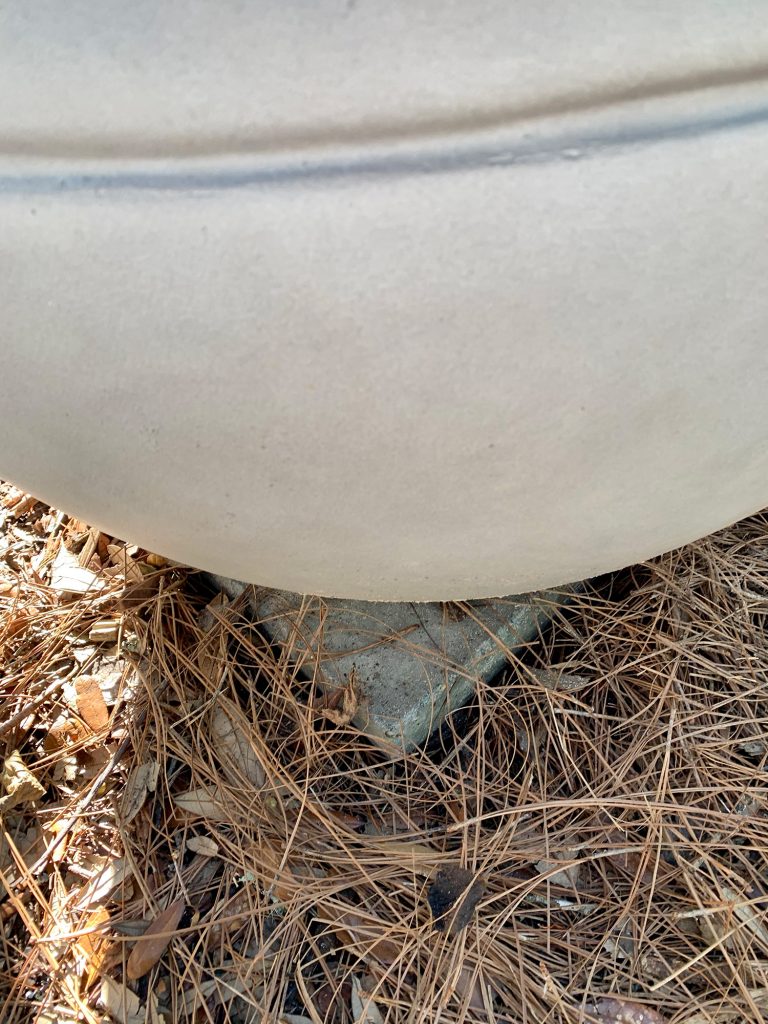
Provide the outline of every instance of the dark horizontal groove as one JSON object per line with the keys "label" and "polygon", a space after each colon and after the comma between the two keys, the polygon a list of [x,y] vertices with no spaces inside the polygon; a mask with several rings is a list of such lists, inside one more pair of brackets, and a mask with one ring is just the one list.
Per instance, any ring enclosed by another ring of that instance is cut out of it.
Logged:
{"label": "dark horizontal groove", "polygon": [[563,116],[603,112],[622,105],[667,99],[762,83],[768,88],[768,61],[735,67],[702,69],[694,74],[673,76],[621,86],[608,82],[601,90],[594,87],[517,106],[509,103],[480,112],[431,116],[407,126],[395,119],[368,124],[273,132],[268,145],[247,139],[235,142],[225,137],[185,138],[176,143],[171,139],[146,141],[118,135],[97,140],[80,141],[74,133],[65,141],[58,139],[0,137],[0,157],[95,160],[111,158],[139,161],[197,159],[242,156],[279,158],[299,151],[332,150],[336,147],[396,145],[427,138],[434,142],[498,131],[513,130],[520,126]]}
{"label": "dark horizontal groove", "polygon": [[[78,173],[74,167],[69,173],[0,173],[0,192],[29,194],[76,191],[136,190],[210,191],[264,185],[287,185],[297,182],[319,182],[362,177],[396,178],[409,175],[446,174],[476,169],[549,164],[578,159],[588,159],[614,151],[723,133],[768,123],[768,103],[741,111],[661,123],[644,123],[620,129],[583,133],[557,133],[540,139],[518,134],[509,143],[480,141],[476,135],[460,142],[454,137],[454,148],[432,146],[370,153],[320,156],[286,155],[280,161],[254,154],[252,167],[196,167],[199,158],[178,158],[178,169],[155,169],[148,165],[134,170]],[[218,154],[223,160],[234,154]]]}

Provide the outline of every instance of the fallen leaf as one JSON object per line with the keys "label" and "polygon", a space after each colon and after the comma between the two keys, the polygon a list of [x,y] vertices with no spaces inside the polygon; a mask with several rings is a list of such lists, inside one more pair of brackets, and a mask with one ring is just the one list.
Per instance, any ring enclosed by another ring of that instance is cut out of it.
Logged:
{"label": "fallen leaf", "polygon": [[262,837],[259,847],[258,861],[265,873],[265,888],[271,890],[275,897],[282,903],[289,902],[300,888],[300,884],[292,871],[289,863],[284,857],[283,850],[279,844]]}
{"label": "fallen leaf", "polygon": [[190,814],[214,821],[228,821],[230,816],[226,809],[226,798],[220,794],[219,788],[214,786],[203,786],[173,797],[174,801],[178,808]]}
{"label": "fallen leaf", "polygon": [[104,584],[93,571],[80,565],[77,557],[61,544],[51,567],[50,587],[58,592],[81,594],[103,590]]}
{"label": "fallen leaf", "polygon": [[195,1019],[195,1014],[208,1001],[220,1005],[226,1006],[232,999],[245,992],[252,989],[252,984],[242,978],[233,976],[230,966],[227,977],[221,971],[227,969],[225,965],[220,965],[217,969],[217,976],[207,979],[185,993],[183,999],[184,1010],[186,1015],[184,1019]]}
{"label": "fallen leaf", "polygon": [[77,939],[77,947],[85,962],[84,970],[85,988],[89,988],[100,973],[110,945],[108,937],[103,934],[103,927],[110,919],[109,911],[102,906],[91,913],[82,925],[86,932]]}
{"label": "fallen leaf", "polygon": [[566,852],[557,851],[552,853],[553,860],[541,860],[535,864],[536,869],[540,874],[547,875],[547,880],[553,884],[568,888],[577,888],[580,879],[581,865],[577,862],[561,866],[562,862],[573,861],[572,857]]}
{"label": "fallen leaf", "polygon": [[346,685],[326,697],[316,708],[319,713],[334,724],[340,726],[346,726],[352,721],[358,710],[359,704],[358,687],[353,670]]}
{"label": "fallen leaf", "polygon": [[31,495],[27,494],[12,505],[12,514],[14,519],[18,519],[32,509],[38,503],[38,499]]}
{"label": "fallen leaf", "polygon": [[402,945],[387,935],[392,932],[380,919],[369,913],[364,916],[348,912],[344,913],[333,912],[326,915],[318,914],[318,921],[332,927],[341,942],[359,955],[363,959],[373,956],[382,963],[388,966],[396,962],[402,954]]}
{"label": "fallen leaf", "polygon": [[100,731],[109,723],[109,713],[98,680],[93,676],[84,675],[75,678],[76,699],[78,713],[95,734]]}
{"label": "fallen leaf", "polygon": [[43,747],[48,754],[89,739],[89,732],[87,726],[77,718],[68,714],[61,714],[49,727],[43,741]]}
{"label": "fallen leaf", "polygon": [[223,763],[229,762],[237,768],[236,775],[244,775],[255,787],[262,788],[266,781],[266,773],[245,732],[222,707],[217,707],[211,722],[211,732],[216,744],[216,751]]}
{"label": "fallen leaf", "polygon": [[22,636],[32,621],[32,617],[28,611],[24,609],[19,609],[15,614],[6,621],[5,627],[3,633],[3,639],[8,640]]}
{"label": "fallen leaf", "polygon": [[323,1022],[338,1020],[344,1007],[349,1006],[351,999],[351,983],[347,981],[337,981],[333,983],[325,982],[316,987],[312,993],[312,1001],[316,1010]]}
{"label": "fallen leaf", "polygon": [[628,1000],[618,997],[604,997],[599,999],[591,1010],[599,1019],[607,1024],[668,1024],[668,1019],[646,1005],[635,1001]]}
{"label": "fallen leaf", "polygon": [[159,765],[157,761],[147,761],[133,768],[128,777],[121,801],[121,812],[123,824],[127,824],[135,818],[141,809],[149,792],[154,792],[159,772]]}
{"label": "fallen leaf", "polygon": [[551,669],[542,669],[528,668],[527,670],[544,688],[557,692],[573,692],[585,688],[591,684],[592,680],[586,676],[567,674]]}
{"label": "fallen leaf", "polygon": [[759,939],[764,948],[768,945],[768,930],[764,923],[765,917],[764,900],[757,904],[732,887],[723,883],[721,889],[724,897],[733,904],[733,913],[737,919],[744,923],[745,927]]}
{"label": "fallen leaf", "polygon": [[485,1002],[483,998],[483,989],[479,972],[468,967],[463,966],[455,984],[456,993],[464,1000],[468,997],[467,1008],[485,1011]]}
{"label": "fallen leaf", "polygon": [[156,992],[150,990],[147,995],[147,1007],[149,1010],[149,1024],[165,1024],[167,1018],[165,1013],[159,1011],[159,1000]]}
{"label": "fallen leaf", "polygon": [[105,861],[85,888],[76,906],[78,910],[82,910],[97,903],[105,902],[115,888],[126,880],[133,871],[124,858],[118,858]]}
{"label": "fallen leaf", "polygon": [[197,836],[192,836],[186,842],[186,849],[190,851],[204,856],[211,857],[216,856],[219,851],[219,845],[212,839],[207,837]]}
{"label": "fallen leaf", "polygon": [[5,791],[5,795],[0,797],[0,812],[5,812],[22,803],[32,802],[41,798],[46,792],[45,788],[25,765],[19,750],[14,750],[5,760],[0,778],[0,783]]}
{"label": "fallen leaf", "polygon": [[125,986],[106,976],[102,982],[100,997],[100,1003],[111,1015],[116,1024],[144,1024],[145,1016],[140,1010],[140,1004],[138,996]]}
{"label": "fallen leaf", "polygon": [[[708,1011],[698,1011],[684,1020],[681,1024],[727,1024],[744,1024],[752,1007],[724,1006],[720,1005],[715,1009]],[[761,1010],[768,1010],[768,988],[761,988],[745,989],[743,994],[744,1002],[748,1000]]]}
{"label": "fallen leaf", "polygon": [[3,508],[8,509],[12,509],[25,497],[25,493],[21,490],[15,487],[10,487],[2,502]]}
{"label": "fallen leaf", "polygon": [[173,938],[176,930],[185,910],[185,900],[180,898],[170,904],[150,923],[143,936],[137,940],[128,959],[126,973],[131,980],[136,980],[142,977],[160,960]]}
{"label": "fallen leaf", "polygon": [[66,858],[68,858],[68,844],[72,837],[72,833],[75,829],[69,830],[65,821],[59,820],[51,823],[48,830],[56,836],[61,832],[64,832],[63,838],[54,846],[51,855],[51,861],[55,864],[61,863]]}
{"label": "fallen leaf", "polygon": [[457,865],[448,865],[439,869],[435,878],[428,891],[428,901],[438,930],[447,932],[451,935],[456,935],[469,924],[475,909],[485,890],[485,883],[476,877],[474,873]]}
{"label": "fallen leaf", "polygon": [[359,978],[352,976],[351,1006],[355,1024],[384,1024],[382,1015],[372,998],[363,988]]}
{"label": "fallen leaf", "polygon": [[748,755],[754,757],[759,757],[763,755],[768,748],[768,746],[764,740],[757,739],[742,742],[738,744],[739,750]]}

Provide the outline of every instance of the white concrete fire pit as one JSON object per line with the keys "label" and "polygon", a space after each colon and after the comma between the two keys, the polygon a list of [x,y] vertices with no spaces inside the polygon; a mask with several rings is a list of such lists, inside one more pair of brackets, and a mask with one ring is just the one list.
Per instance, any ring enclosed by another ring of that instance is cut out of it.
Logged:
{"label": "white concrete fire pit", "polygon": [[684,543],[768,504],[768,19],[764,2],[466,0],[191,2],[8,0],[0,14],[0,473],[50,502],[162,554],[217,572],[288,590],[366,599],[418,601],[518,593],[608,571]]}

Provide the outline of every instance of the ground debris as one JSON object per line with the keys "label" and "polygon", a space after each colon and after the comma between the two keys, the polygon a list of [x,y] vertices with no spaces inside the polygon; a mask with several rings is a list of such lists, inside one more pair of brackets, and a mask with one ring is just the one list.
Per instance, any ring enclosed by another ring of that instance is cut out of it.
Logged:
{"label": "ground debris", "polygon": [[121,804],[121,814],[124,825],[130,823],[137,815],[143,806],[148,794],[155,791],[160,768],[159,763],[154,760],[149,760],[134,767],[128,777],[122,797]]}
{"label": "ground debris", "polygon": [[[756,516],[688,547],[585,586],[498,676],[476,688],[472,705],[452,712],[423,750],[376,744],[358,730],[348,672],[326,690],[306,667],[306,644],[328,651],[317,598],[290,618],[294,649],[272,644],[263,623],[247,619],[245,600],[212,600],[205,580],[18,493],[0,515],[0,765],[21,760],[5,781],[26,780],[0,814],[0,1020],[5,1024],[54,1024],[174,1024],[227,1023],[402,1024],[414,1018],[478,1024],[544,1020],[610,1024],[764,1024],[768,1010],[765,729],[768,713],[768,515]],[[101,584],[80,593],[50,586],[56,557],[60,567],[86,569]],[[443,886],[427,897],[440,872],[456,871]]]}
{"label": "ground debris", "polygon": [[6,813],[20,804],[40,799],[44,795],[46,790],[25,764],[19,750],[15,750],[5,759],[0,777],[0,784],[5,793],[0,796],[0,813]]}
{"label": "ground debris", "polygon": [[477,877],[475,873],[457,865],[444,865],[438,871],[428,891],[428,902],[435,921],[435,927],[440,931],[446,931],[451,935],[456,935],[468,925],[486,888],[485,882]]}
{"label": "ground debris", "polygon": [[104,588],[105,584],[100,579],[97,573],[85,567],[81,566],[77,557],[61,544],[50,568],[50,585],[53,590],[69,594],[83,594],[97,592]]}
{"label": "ground debris", "polygon": [[603,1024],[668,1024],[668,1019],[655,1010],[642,1003],[618,997],[610,997],[606,996],[599,999],[590,1009]]}
{"label": "ground debris", "polygon": [[126,971],[128,978],[138,980],[156,965],[168,947],[185,911],[185,902],[182,897],[171,903],[153,919],[140,938],[138,938],[129,956]]}

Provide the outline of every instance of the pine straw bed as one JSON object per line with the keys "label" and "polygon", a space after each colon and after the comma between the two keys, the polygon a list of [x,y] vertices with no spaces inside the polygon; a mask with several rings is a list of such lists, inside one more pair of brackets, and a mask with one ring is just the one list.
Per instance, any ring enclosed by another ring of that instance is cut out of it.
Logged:
{"label": "pine straw bed", "polygon": [[[588,585],[538,641],[420,751],[407,755],[375,746],[350,727],[291,656],[271,649],[242,607],[206,594],[199,577],[34,504],[14,515],[24,498],[6,488],[6,561],[0,573],[0,754],[13,797],[2,810],[0,885],[0,1022],[224,1022],[574,1022],[712,1024],[764,1021],[768,1015],[768,516],[757,516],[677,552]],[[437,929],[427,896],[437,873],[462,867],[477,885],[448,928]],[[72,595],[54,570],[62,545],[106,588]]]}

